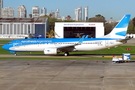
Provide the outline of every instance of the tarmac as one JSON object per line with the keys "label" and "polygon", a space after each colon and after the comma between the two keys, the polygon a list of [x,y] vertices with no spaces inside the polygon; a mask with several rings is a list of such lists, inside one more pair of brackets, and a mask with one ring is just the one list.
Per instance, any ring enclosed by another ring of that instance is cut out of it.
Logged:
{"label": "tarmac", "polygon": [[[38,57],[33,55],[29,56],[25,55],[24,56],[18,55],[20,56],[8,55],[0,55],[0,57],[11,57],[11,59],[10,60],[0,60],[0,90],[135,90],[135,61],[133,61],[125,63],[114,63],[113,64],[111,60],[20,60],[16,60],[12,59],[14,57]],[[131,39],[125,44],[123,45],[135,45],[135,39]],[[81,56],[78,56],[78,58],[85,57],[89,57],[89,55],[85,55]],[[39,55],[39,57],[51,57],[49,56]],[[73,57],[75,56],[70,56]]]}
{"label": "tarmac", "polygon": [[10,59],[12,60],[0,60],[0,90],[135,90],[135,61],[133,61],[125,63],[112,63],[111,60],[14,60]]}

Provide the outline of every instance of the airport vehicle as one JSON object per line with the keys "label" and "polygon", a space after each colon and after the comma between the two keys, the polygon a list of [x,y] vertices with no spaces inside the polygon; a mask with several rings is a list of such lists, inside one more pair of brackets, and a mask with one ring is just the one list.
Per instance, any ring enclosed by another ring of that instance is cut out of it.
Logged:
{"label": "airport vehicle", "polygon": [[113,55],[112,62],[117,63],[121,63],[130,61],[131,59],[130,60],[131,56],[130,53],[124,53],[123,52],[122,57],[114,56]]}
{"label": "airport vehicle", "polygon": [[124,16],[121,20],[108,35],[106,35],[100,38],[89,38],[86,36],[82,36],[81,40],[80,38],[75,38],[53,39],[22,39],[10,41],[9,43],[2,46],[2,48],[7,50],[11,52],[11,53],[22,52],[28,52],[41,51],[45,53],[43,54],[49,54],[53,55],[57,54],[61,52],[65,52],[65,54],[63,55],[68,56],[69,54],[69,52],[78,51],[92,51],[104,49],[120,45],[126,43],[129,38],[126,38],[126,35],[128,24],[130,20],[130,15],[128,14],[126,15],[124,15]]}
{"label": "airport vehicle", "polygon": [[117,63],[124,62],[126,61],[122,59],[124,58],[117,57],[113,57],[112,60],[113,63]]}

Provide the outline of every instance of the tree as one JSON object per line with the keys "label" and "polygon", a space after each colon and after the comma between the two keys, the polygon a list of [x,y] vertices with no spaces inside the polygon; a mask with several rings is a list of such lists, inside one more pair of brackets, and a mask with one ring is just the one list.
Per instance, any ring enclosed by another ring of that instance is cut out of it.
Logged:
{"label": "tree", "polygon": [[48,18],[49,24],[49,31],[54,30],[55,22],[59,21],[61,21],[57,19],[52,17],[51,14],[49,16],[45,15],[46,16],[41,16],[41,18]]}
{"label": "tree", "polygon": [[134,32],[132,33],[135,33],[135,16],[132,20],[133,24],[133,30]]}
{"label": "tree", "polygon": [[112,30],[117,24],[117,22],[114,22],[110,23],[105,23],[105,27],[104,25],[105,29],[105,35],[110,33]]}
{"label": "tree", "polygon": [[132,20],[133,26],[133,28],[134,26],[133,31],[135,27],[135,16]]}
{"label": "tree", "polygon": [[50,30],[50,32],[45,33],[47,34],[47,38],[55,38],[55,34],[56,35],[59,37],[55,31],[54,30]]}
{"label": "tree", "polygon": [[133,19],[132,19],[129,24],[128,26],[128,30],[127,33],[130,34],[135,34],[135,29],[134,31],[135,26],[133,24]]}
{"label": "tree", "polygon": [[97,15],[94,16],[96,17],[89,18],[88,22],[103,22],[105,24],[106,21],[104,16],[103,16],[99,14]]}

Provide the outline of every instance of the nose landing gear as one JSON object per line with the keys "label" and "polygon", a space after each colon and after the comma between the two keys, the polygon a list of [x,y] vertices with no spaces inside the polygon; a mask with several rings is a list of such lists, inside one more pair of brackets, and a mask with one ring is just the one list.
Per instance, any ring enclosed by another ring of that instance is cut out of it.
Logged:
{"label": "nose landing gear", "polygon": [[64,55],[65,56],[69,56],[69,52],[65,52]]}

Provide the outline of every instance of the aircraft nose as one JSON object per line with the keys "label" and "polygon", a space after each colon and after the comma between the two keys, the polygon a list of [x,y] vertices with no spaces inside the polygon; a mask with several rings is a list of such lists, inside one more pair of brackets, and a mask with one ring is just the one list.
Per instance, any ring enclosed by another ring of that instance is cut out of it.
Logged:
{"label": "aircraft nose", "polygon": [[9,48],[7,44],[5,45],[3,45],[2,48],[6,50],[9,50]]}

